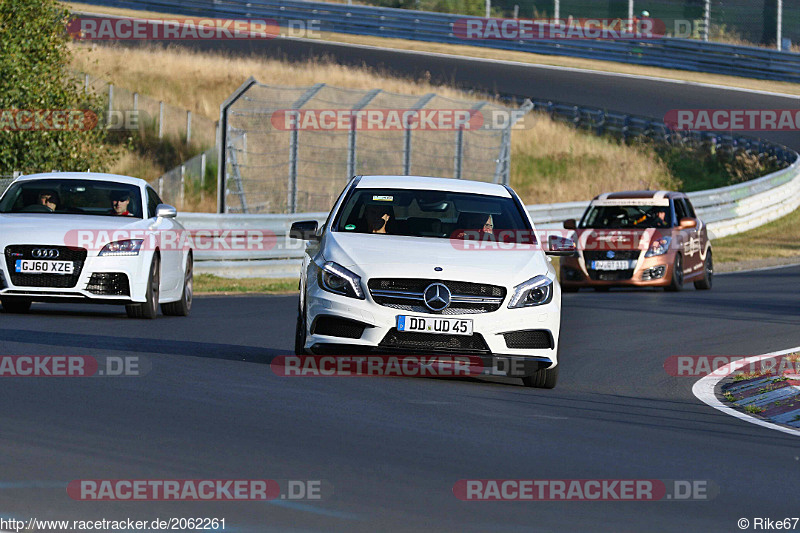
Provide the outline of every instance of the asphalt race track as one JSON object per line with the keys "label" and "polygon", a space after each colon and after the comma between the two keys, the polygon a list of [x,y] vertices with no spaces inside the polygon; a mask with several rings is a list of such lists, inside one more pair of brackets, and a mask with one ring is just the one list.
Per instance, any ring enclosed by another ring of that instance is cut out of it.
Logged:
{"label": "asphalt race track", "polygon": [[[799,345],[800,307],[795,289],[800,267],[718,276],[713,291],[670,293],[643,291],[582,292],[564,296],[561,381],[555,390],[530,390],[511,378],[297,378],[275,376],[268,362],[291,351],[297,296],[199,297],[189,319],[161,317],[154,321],[130,321],[118,307],[36,304],[29,315],[0,315],[0,354],[135,355],[149,362],[150,373],[138,378],[2,378],[0,517],[77,519],[224,517],[229,531],[737,531],[738,518],[796,516],[800,448],[796,437],[753,425],[715,411],[691,396],[692,378],[670,377],[661,366],[669,355],[751,355]],[[320,502],[87,502],[70,500],[64,489],[74,479],[257,479],[325,480],[334,493]],[[706,480],[720,492],[709,501],[605,502],[463,502],[451,492],[456,480],[489,478]]]}
{"label": "asphalt race track", "polygon": [[[797,109],[800,97],[795,97],[722,89],[718,87],[687,83],[675,83],[654,79],[517,63],[502,63],[495,61],[344,44],[318,40],[277,38],[272,40],[182,41],[147,41],[148,45],[154,43],[173,46],[185,46],[204,51],[222,51],[233,54],[250,55],[301,61],[311,58],[324,58],[343,65],[372,67],[391,74],[417,78],[430,76],[430,81],[498,95],[548,99],[658,118],[675,109]],[[800,150],[800,134],[796,131],[770,131],[751,134]],[[118,42],[127,46],[140,46],[140,41]],[[257,80],[268,84],[270,80]]]}

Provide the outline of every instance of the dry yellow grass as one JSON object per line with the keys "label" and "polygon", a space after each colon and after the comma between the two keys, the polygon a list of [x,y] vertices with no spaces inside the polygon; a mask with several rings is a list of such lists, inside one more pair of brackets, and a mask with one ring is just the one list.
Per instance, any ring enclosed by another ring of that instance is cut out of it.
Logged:
{"label": "dry yellow grass", "polygon": [[[255,57],[231,57],[227,55],[200,53],[180,48],[171,49],[73,45],[73,68],[111,81],[117,85],[188,109],[212,119],[218,118],[219,105],[249,76],[271,85],[306,86],[321,82],[334,86],[358,89],[380,88],[389,92],[420,95],[432,92],[453,99],[469,99],[464,93],[449,87],[432,85],[428,81],[397,78],[366,68],[351,68],[323,61],[300,64]],[[603,191],[650,186],[661,188],[675,185],[665,167],[652,156],[639,150],[576,131],[566,125],[555,123],[545,116],[537,118],[533,128],[515,131],[512,136],[512,159],[511,182],[527,203],[581,200]]]}
{"label": "dry yellow grass", "polygon": [[[320,38],[328,41],[367,45],[406,50],[422,51],[499,60],[513,61],[538,65],[546,65],[666,78],[671,79],[790,94],[800,95],[800,84],[746,78],[626,64],[616,62],[492,49],[474,46],[436,43],[389,38],[322,32]],[[122,16],[147,18],[184,17],[179,15],[171,15],[163,13],[97,6],[75,2],[65,2],[73,11],[98,12]]]}

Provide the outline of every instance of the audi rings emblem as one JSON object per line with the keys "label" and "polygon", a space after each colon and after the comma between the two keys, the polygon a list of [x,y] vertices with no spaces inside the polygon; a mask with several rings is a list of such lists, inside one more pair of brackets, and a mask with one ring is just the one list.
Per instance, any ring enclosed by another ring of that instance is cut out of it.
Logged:
{"label": "audi rings emblem", "polygon": [[59,250],[50,248],[36,248],[32,250],[32,257],[38,259],[56,259],[59,255]]}
{"label": "audi rings emblem", "polygon": [[450,305],[451,301],[451,292],[443,283],[433,283],[426,288],[423,293],[424,304],[433,311],[438,312],[442,311]]}

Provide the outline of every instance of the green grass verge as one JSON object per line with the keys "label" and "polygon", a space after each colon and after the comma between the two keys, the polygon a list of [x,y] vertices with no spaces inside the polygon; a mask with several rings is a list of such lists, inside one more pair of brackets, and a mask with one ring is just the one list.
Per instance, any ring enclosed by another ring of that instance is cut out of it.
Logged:
{"label": "green grass verge", "polygon": [[720,263],[735,261],[782,257],[800,256],[800,208],[786,216],[758,228],[739,234],[713,240],[714,261]]}
{"label": "green grass verge", "polygon": [[286,294],[293,293],[298,291],[298,280],[291,278],[245,278],[239,279],[225,278],[210,274],[199,274],[194,276],[194,289],[195,293],[252,293],[275,294]]}

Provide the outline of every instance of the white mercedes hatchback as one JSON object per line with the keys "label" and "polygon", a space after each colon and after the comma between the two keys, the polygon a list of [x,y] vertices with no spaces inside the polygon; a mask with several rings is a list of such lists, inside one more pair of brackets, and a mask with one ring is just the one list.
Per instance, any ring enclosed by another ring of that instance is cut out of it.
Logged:
{"label": "white mercedes hatchback", "polygon": [[566,239],[552,238],[545,250],[538,244],[529,214],[513,190],[503,185],[452,179],[400,176],[357,176],[348,183],[321,229],[315,221],[293,223],[291,235],[308,241],[301,276],[295,350],[296,354],[349,354],[378,353],[462,355],[481,362],[483,373],[521,377],[527,386],[554,388],[558,374],[558,348],[561,311],[561,292],[554,268],[546,255],[574,254],[574,244]]}
{"label": "white mercedes hatchback", "polygon": [[4,259],[0,264],[0,301],[5,312],[27,312],[34,301],[124,304],[128,315],[134,318],[155,318],[160,303],[163,314],[184,316],[189,313],[192,302],[192,250],[179,241],[185,230],[175,219],[177,213],[174,207],[162,203],[156,191],[143,180],[132,177],[97,173],[48,173],[20,177],[13,182],[0,198],[0,245]]}

